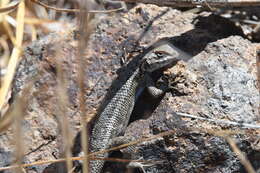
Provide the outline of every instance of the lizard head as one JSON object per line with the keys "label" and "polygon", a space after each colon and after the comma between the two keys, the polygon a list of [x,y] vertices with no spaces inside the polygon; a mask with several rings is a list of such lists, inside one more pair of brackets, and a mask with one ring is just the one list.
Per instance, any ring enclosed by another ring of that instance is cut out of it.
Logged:
{"label": "lizard head", "polygon": [[171,45],[168,44],[164,44],[160,46],[151,51],[146,55],[141,63],[140,69],[143,71],[148,72],[152,72],[162,68],[171,66],[178,62],[180,59],[181,61],[180,56],[182,56],[183,52],[177,48]]}

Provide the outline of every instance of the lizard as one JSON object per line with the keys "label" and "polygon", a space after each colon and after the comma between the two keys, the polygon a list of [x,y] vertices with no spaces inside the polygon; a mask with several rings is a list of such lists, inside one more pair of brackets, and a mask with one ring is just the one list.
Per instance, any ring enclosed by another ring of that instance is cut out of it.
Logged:
{"label": "lizard", "polygon": [[[92,129],[90,139],[90,152],[96,152],[102,150],[108,149],[111,145],[112,139],[123,135],[129,122],[130,116],[133,110],[135,102],[143,90],[147,88],[150,93],[154,96],[159,96],[166,92],[167,88],[161,89],[157,88],[153,86],[153,82],[151,77],[151,73],[157,70],[167,68],[175,64],[180,60],[185,53],[180,50],[169,43],[165,43],[156,47],[145,55],[141,61],[138,68],[134,72],[129,78],[123,86],[119,89],[115,95],[107,105],[101,114],[97,118]],[[91,160],[90,163],[90,173],[101,173],[105,160]],[[95,155],[97,157],[108,157],[108,153]]]}

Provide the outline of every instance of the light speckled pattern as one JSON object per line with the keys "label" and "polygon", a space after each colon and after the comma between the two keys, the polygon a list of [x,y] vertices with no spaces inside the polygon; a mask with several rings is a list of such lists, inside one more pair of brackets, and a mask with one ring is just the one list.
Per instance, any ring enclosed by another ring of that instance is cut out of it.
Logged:
{"label": "light speckled pattern", "polygon": [[[146,55],[140,66],[126,82],[116,94],[109,103],[104,110],[99,116],[96,122],[92,131],[90,142],[90,151],[95,152],[106,149],[109,147],[111,139],[118,136],[123,134],[129,121],[136,99],[143,89],[148,86],[148,81],[150,81],[150,73],[163,67],[170,65],[179,60],[178,57],[180,52],[176,51],[172,46],[166,44],[157,47]],[[99,160],[90,161],[90,173],[100,173],[102,170],[105,161]],[[108,154],[98,154],[96,157],[107,157]]]}
{"label": "light speckled pattern", "polygon": [[[141,74],[138,69],[128,80],[123,86],[116,94],[99,117],[101,117],[97,121],[92,132],[90,148],[92,153],[101,150],[103,150],[107,148],[111,139],[119,135],[123,129],[125,129],[130,117],[130,115],[134,106],[135,98],[135,94],[138,87],[138,79]],[[90,162],[91,173],[97,173],[101,172],[102,166],[103,168],[104,161],[100,160],[95,161]],[[107,154],[100,154],[96,157],[107,157]]]}

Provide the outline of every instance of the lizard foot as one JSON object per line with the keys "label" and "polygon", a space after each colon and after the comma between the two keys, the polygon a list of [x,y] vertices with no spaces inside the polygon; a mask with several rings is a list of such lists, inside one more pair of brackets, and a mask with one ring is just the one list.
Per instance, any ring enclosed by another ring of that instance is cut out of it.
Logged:
{"label": "lizard foot", "polygon": [[185,76],[180,73],[176,73],[178,74],[165,74],[157,81],[156,85],[157,85],[161,88],[167,92],[171,92],[173,96],[180,96],[187,95],[183,90],[182,92],[182,87],[180,87],[180,84],[185,84],[186,78],[185,80]]}
{"label": "lizard foot", "polygon": [[146,173],[145,168],[143,167],[148,166],[153,166],[151,165],[146,165],[140,162],[130,162],[127,166],[128,169],[132,169],[137,168],[141,169],[143,173]]}
{"label": "lizard foot", "polygon": [[[145,168],[145,167],[149,167],[153,166],[159,162],[153,163],[149,162],[151,163],[136,162],[132,161],[134,162],[130,162],[127,166],[128,169],[133,169],[137,168],[141,170],[142,170],[143,173],[146,173]],[[141,158],[137,160],[142,160],[142,158]]]}

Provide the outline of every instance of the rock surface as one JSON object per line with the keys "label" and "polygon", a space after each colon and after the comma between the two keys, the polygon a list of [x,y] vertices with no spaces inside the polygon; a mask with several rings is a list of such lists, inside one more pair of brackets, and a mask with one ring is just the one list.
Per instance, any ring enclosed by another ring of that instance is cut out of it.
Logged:
{"label": "rock surface", "polygon": [[[179,64],[168,71],[171,75],[180,72],[185,80],[181,83],[177,83],[176,87],[181,93],[168,93],[161,101],[153,102],[144,93],[137,105],[132,116],[131,123],[128,128],[126,134],[138,139],[148,137],[158,133],[174,129],[177,133],[162,137],[152,142],[139,144],[137,154],[142,159],[164,160],[163,164],[158,164],[145,168],[147,173],[152,172],[246,172],[236,156],[232,151],[227,142],[222,138],[207,132],[205,129],[218,130],[238,130],[237,134],[232,136],[241,150],[245,152],[256,170],[260,168],[260,154],[259,131],[253,129],[247,130],[241,134],[239,128],[231,125],[210,123],[206,121],[184,117],[180,117],[178,113],[183,113],[205,118],[218,119],[255,124],[259,122],[259,88],[257,88],[256,65],[256,49],[257,43],[252,43],[244,38],[243,32],[232,23],[225,19],[207,12],[197,14],[187,13],[168,8],[161,8],[151,5],[139,5],[126,13],[120,13],[100,17],[96,29],[91,38],[81,63],[86,63],[84,81],[85,85],[87,118],[95,115],[97,109],[101,110],[114,93],[131,74],[140,59],[139,55],[145,53],[147,47],[151,46],[159,40],[167,40],[193,56],[190,60]],[[77,66],[77,45],[73,30],[66,33],[52,34],[34,43],[25,49],[24,57],[18,69],[13,88],[13,95],[17,94],[35,74],[39,74],[39,78],[26,97],[31,97],[23,124],[25,163],[30,163],[35,161],[56,159],[62,156],[64,148],[60,131],[59,116],[66,116],[70,124],[72,136],[76,136],[80,128],[79,98],[79,90],[76,82]],[[68,81],[67,92],[70,103],[65,112],[60,112],[59,101],[57,94],[57,61],[61,64],[64,75]],[[5,158],[13,151],[14,145],[11,136],[11,130],[0,135],[0,158]],[[43,165],[27,168],[28,172],[58,172],[47,168]],[[108,171],[119,165],[108,163],[106,167]],[[1,166],[7,166],[11,159],[9,158],[2,162]],[[77,147],[75,142],[73,153],[77,153]]]}

